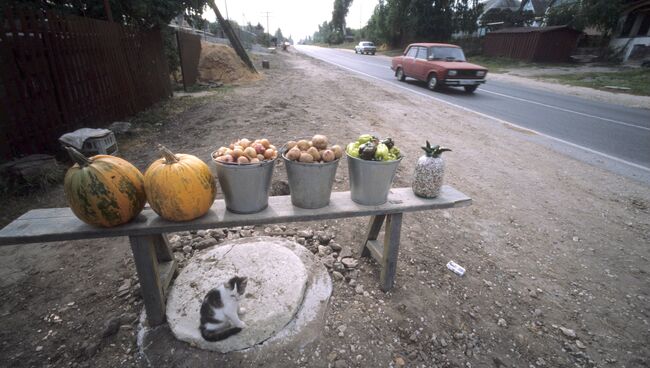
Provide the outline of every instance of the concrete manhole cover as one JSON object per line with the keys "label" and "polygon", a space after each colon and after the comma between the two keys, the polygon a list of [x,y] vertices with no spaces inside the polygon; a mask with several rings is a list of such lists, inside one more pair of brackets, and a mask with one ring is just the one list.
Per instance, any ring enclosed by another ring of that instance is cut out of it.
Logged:
{"label": "concrete manhole cover", "polygon": [[[203,349],[218,351],[223,353],[248,348],[264,342],[278,333],[293,320],[298,310],[302,305],[309,276],[303,261],[295,252],[282,245],[286,240],[274,238],[251,238],[247,242],[237,241],[207,250],[196,255],[181,272],[171,287],[167,304],[167,321],[176,338]],[[203,298],[209,290],[223,283],[235,275],[249,277],[245,295],[240,299],[240,306],[246,310],[240,317],[248,326],[241,332],[223,341],[209,342],[204,340],[199,332],[200,318],[200,309]]]}

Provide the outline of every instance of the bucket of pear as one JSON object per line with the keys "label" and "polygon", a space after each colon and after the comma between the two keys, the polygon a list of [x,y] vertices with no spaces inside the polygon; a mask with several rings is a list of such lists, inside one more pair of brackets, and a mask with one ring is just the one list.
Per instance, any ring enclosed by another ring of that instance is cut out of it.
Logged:
{"label": "bucket of pear", "polygon": [[268,205],[268,200],[274,167],[278,156],[278,152],[275,146],[267,139],[251,140],[244,138],[230,144],[228,147],[221,147],[212,153],[212,159],[216,166],[218,180],[224,195],[226,207],[230,212],[244,214],[254,213],[264,210]]}
{"label": "bucket of pear", "polygon": [[281,151],[287,172],[292,204],[297,207],[308,209],[315,209],[324,207],[329,204],[333,184],[339,161],[343,154],[343,149],[337,145],[330,146],[326,136],[318,134],[312,137],[311,140],[305,139],[287,142]]}
{"label": "bucket of pear", "polygon": [[346,154],[348,163],[351,197],[354,202],[364,205],[373,206],[385,204],[398,166],[403,157],[392,138],[380,139],[367,133],[359,137],[357,141],[349,143],[346,147]]}

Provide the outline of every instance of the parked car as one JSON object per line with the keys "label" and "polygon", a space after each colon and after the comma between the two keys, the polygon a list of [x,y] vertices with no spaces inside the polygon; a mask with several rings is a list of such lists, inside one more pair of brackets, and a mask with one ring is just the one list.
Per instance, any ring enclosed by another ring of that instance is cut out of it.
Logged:
{"label": "parked car", "polygon": [[355,47],[355,53],[364,54],[368,54],[375,55],[376,51],[376,48],[373,42],[366,41],[362,41],[357,45]]}
{"label": "parked car", "polygon": [[399,81],[404,81],[408,77],[427,82],[427,86],[431,91],[443,86],[463,86],[466,92],[471,93],[475,91],[479,85],[486,82],[487,68],[467,62],[462,49],[456,45],[437,43],[415,43],[408,46],[402,56],[393,57],[391,67]]}

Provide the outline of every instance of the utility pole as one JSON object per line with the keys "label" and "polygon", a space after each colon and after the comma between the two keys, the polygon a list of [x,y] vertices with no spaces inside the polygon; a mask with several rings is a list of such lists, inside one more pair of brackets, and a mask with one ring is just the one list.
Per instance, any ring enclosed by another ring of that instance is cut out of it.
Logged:
{"label": "utility pole", "polygon": [[232,28],[231,23],[223,18],[214,1],[215,0],[208,0],[208,4],[214,11],[216,16],[219,23],[222,27],[228,38],[233,48],[238,55],[242,60],[249,68],[252,72],[257,73],[257,71],[254,66],[251,60],[243,47],[239,38]]}
{"label": "utility pole", "polygon": [[269,45],[270,47],[271,37],[272,37],[270,32],[269,25],[269,16],[271,12],[267,12],[261,12],[266,15],[267,32],[269,36],[268,41],[269,41]]}

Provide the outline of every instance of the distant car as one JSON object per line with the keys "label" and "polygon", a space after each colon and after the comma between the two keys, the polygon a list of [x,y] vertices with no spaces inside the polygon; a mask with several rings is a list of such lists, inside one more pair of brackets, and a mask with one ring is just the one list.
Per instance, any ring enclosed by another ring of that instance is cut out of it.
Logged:
{"label": "distant car", "polygon": [[355,46],[355,53],[362,54],[368,54],[375,55],[376,51],[376,48],[373,42],[365,41],[361,41],[363,42],[359,42],[359,44]]}
{"label": "distant car", "polygon": [[408,77],[427,82],[427,87],[431,90],[437,89],[441,86],[455,86],[464,87],[466,92],[471,93],[475,91],[479,85],[486,82],[487,68],[467,62],[461,48],[455,45],[438,43],[415,43],[408,46],[402,56],[393,57],[391,67],[399,81],[404,81]]}

